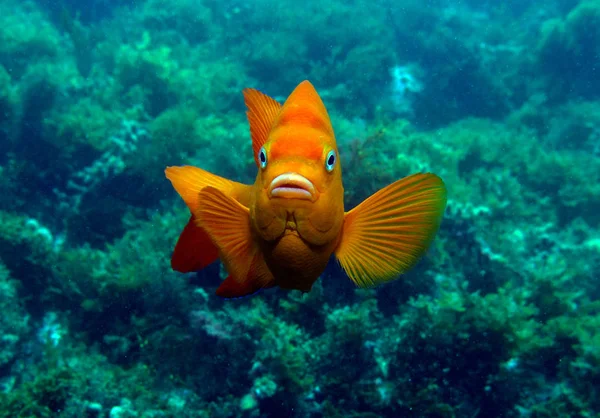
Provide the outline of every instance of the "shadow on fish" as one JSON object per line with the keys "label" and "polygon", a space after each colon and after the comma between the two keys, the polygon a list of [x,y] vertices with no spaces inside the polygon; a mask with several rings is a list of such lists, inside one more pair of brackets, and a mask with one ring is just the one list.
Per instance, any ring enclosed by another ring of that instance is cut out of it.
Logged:
{"label": "shadow on fish", "polygon": [[342,170],[333,128],[325,106],[311,83],[303,80],[282,104],[254,89],[244,89],[244,95],[252,140],[252,147],[258,172],[254,184],[247,185],[232,181],[193,166],[169,167],[164,172],[191,212],[190,220],[179,237],[171,261],[172,268],[182,273],[201,270],[220,258],[229,274],[215,293],[223,298],[235,298],[253,294],[262,289],[276,286],[308,292],[324,270],[333,253],[351,280],[359,287],[369,287],[392,280],[413,267],[427,249],[437,233],[446,205],[446,190],[442,180],[432,173],[418,173],[397,181],[373,194],[353,209],[345,212],[343,199]]}

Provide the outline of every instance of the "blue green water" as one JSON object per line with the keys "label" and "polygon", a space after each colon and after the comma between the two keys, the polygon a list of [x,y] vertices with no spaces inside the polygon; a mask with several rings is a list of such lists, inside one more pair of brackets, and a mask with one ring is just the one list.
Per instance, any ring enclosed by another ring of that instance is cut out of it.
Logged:
{"label": "blue green water", "polygon": [[[533,417],[600,417],[600,74],[600,4],[599,0],[502,1],[498,0],[252,1],[147,0],[120,2],[105,0],[2,0],[0,4],[0,417]],[[228,272],[217,262],[196,273],[173,272],[169,259],[190,212],[163,173],[166,166],[193,165],[242,183],[253,183],[256,173],[242,90],[253,87],[282,102],[302,80],[311,80],[327,108],[337,137],[347,211],[378,190],[412,173],[434,172],[446,182],[448,203],[438,234],[419,264],[397,279],[370,289],[358,289],[333,258],[309,294],[272,288],[246,298],[225,301],[214,294]]]}

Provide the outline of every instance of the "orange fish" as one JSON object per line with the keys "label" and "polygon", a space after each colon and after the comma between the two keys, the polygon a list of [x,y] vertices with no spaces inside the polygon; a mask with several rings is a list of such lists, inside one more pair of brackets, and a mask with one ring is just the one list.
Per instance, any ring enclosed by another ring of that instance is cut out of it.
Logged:
{"label": "orange fish", "polygon": [[446,204],[446,191],[443,181],[434,174],[414,174],[381,189],[350,211],[344,211],[342,173],[335,136],[326,108],[312,84],[306,80],[297,86],[283,105],[254,89],[244,89],[244,95],[251,134],[254,157],[259,172],[253,185],[244,185],[191,166],[169,167],[164,172],[187,205],[192,214],[177,243],[171,261],[172,269],[182,272],[197,271],[220,258],[229,274],[217,290],[217,295],[227,298],[246,296],[264,288],[276,286],[308,292],[334,254],[351,280],[360,287],[367,287],[391,280],[413,267],[430,245],[439,227]]}

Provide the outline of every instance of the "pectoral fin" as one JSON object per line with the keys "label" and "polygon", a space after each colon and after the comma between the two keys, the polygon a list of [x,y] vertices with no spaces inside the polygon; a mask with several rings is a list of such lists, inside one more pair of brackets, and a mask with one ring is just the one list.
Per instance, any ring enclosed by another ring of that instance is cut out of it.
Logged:
{"label": "pectoral fin", "polygon": [[249,186],[229,180],[193,166],[184,166],[180,167],[169,167],[165,170],[165,174],[193,214],[178,239],[171,261],[171,265],[174,270],[184,273],[201,270],[218,259],[218,250],[216,246],[211,240],[207,232],[197,225],[194,214],[200,207],[199,193],[204,187],[211,186],[217,188],[226,194],[234,196],[238,199],[243,201],[249,193]]}
{"label": "pectoral fin", "polygon": [[[262,288],[272,286],[273,278],[265,264],[260,251],[252,233],[250,221],[249,210],[238,202],[214,187],[206,187],[200,192],[199,197],[202,203],[195,214],[198,223],[209,235],[219,250],[220,256],[232,280],[240,284],[239,292],[244,293],[250,290],[254,292]],[[225,289],[231,289],[232,281],[226,283]]]}
{"label": "pectoral fin", "polygon": [[433,173],[411,175],[394,183],[375,193],[345,215],[342,237],[335,253],[340,263],[352,281],[360,287],[367,287],[391,280],[413,267],[431,244],[439,227],[446,205],[446,191],[443,181]]}
{"label": "pectoral fin", "polygon": [[165,175],[171,182],[175,189],[184,201],[192,213],[196,212],[200,205],[199,194],[201,190],[208,186],[218,189],[229,196],[233,196],[238,200],[243,201],[251,186],[232,181],[197,167],[191,166],[174,166],[165,168]]}

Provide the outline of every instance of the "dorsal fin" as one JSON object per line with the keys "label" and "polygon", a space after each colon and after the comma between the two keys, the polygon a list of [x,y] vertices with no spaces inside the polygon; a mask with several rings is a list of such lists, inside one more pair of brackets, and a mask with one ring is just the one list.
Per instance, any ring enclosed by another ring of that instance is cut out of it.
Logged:
{"label": "dorsal fin", "polygon": [[290,124],[298,125],[299,124],[319,130],[324,133],[330,138],[334,137],[333,130],[327,110],[322,100],[313,85],[306,79],[296,87],[286,100],[274,124],[273,129],[284,127]]}
{"label": "dorsal fin", "polygon": [[253,154],[255,161],[258,167],[258,153],[260,149],[266,142],[270,131],[273,124],[278,115],[282,105],[268,96],[255,89],[248,88],[243,90],[245,103],[248,109],[247,113],[247,118],[249,123],[252,140],[252,144]]}

